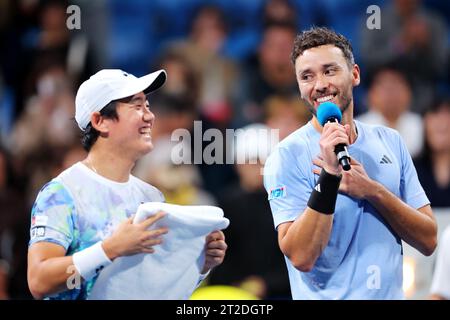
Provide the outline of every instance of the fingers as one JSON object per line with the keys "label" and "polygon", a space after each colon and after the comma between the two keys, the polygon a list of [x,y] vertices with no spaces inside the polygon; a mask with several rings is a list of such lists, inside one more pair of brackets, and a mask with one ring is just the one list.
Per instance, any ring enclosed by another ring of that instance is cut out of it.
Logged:
{"label": "fingers", "polygon": [[218,240],[225,240],[225,236],[223,232],[219,230],[216,230],[207,235],[206,240],[207,243]]}
{"label": "fingers", "polygon": [[363,165],[354,158],[352,157],[349,159],[351,160],[351,164],[354,165],[361,166]]}
{"label": "fingers", "polygon": [[315,158],[314,160],[313,158],[313,164],[319,167],[323,167],[324,162],[323,159],[319,158]]}
{"label": "fingers", "polygon": [[146,229],[152,225],[157,221],[161,219],[166,216],[166,213],[162,211],[159,211],[154,215],[141,222],[140,225],[141,226],[145,229]]}
{"label": "fingers", "polygon": [[155,252],[155,249],[154,249],[150,247],[151,248],[144,248],[140,251],[143,253],[149,253],[151,254]]}
{"label": "fingers", "polygon": [[332,123],[326,123],[323,127],[322,135],[323,133],[323,135],[328,134],[329,130],[330,131],[336,130],[337,127],[338,129],[340,125],[338,123],[334,123],[330,122]]}
{"label": "fingers", "polygon": [[210,256],[211,257],[223,257],[225,254],[224,250],[216,249],[210,249],[206,251],[206,255]]}
{"label": "fingers", "polygon": [[336,123],[330,123],[325,126],[323,131],[322,132],[322,138],[327,140],[330,139],[334,138],[338,136],[344,137],[346,138],[346,142],[344,143],[348,144],[349,142],[349,129],[346,127]]}
{"label": "fingers", "polygon": [[338,144],[342,144],[347,145],[348,143],[348,137],[337,137],[333,139],[330,142],[331,145],[333,146],[337,146]]}
{"label": "fingers", "polygon": [[207,244],[207,250],[214,249],[225,250],[227,249],[227,245],[224,240],[219,240],[217,241],[212,241]]}
{"label": "fingers", "polygon": [[158,229],[146,231],[145,232],[142,239],[145,240],[156,238],[168,233],[168,228],[160,228]]}
{"label": "fingers", "polygon": [[135,216],[134,214],[132,215],[124,221],[126,222],[124,223],[128,224],[132,224]]}
{"label": "fingers", "polygon": [[350,137],[351,133],[351,128],[349,124],[345,124],[344,127],[347,135]]}
{"label": "fingers", "polygon": [[211,233],[206,237],[206,249],[205,253],[207,258],[213,265],[221,264],[225,255],[225,251],[227,250],[227,245],[225,241],[225,234],[221,231],[215,231]]}
{"label": "fingers", "polygon": [[[141,246],[142,250],[152,249],[153,246],[162,244],[163,242],[162,235],[167,233],[169,229],[165,228],[160,228],[162,229],[150,230],[152,231],[147,231],[145,237],[142,238],[141,242]],[[147,251],[143,251],[141,252],[145,252]],[[148,253],[152,253],[154,252],[150,252]]]}
{"label": "fingers", "polygon": [[348,144],[349,142],[349,137],[345,131],[341,130],[337,130],[333,132],[331,132],[327,137],[326,135],[326,140],[328,141],[333,140],[338,138],[342,138],[344,144]]}
{"label": "fingers", "polygon": [[153,238],[142,242],[141,245],[144,249],[147,248],[151,248],[156,245],[159,245],[163,243],[163,239],[161,238]]}
{"label": "fingers", "polygon": [[205,266],[209,266],[206,268],[210,269],[213,268],[218,265],[222,263],[224,259],[224,256],[219,257],[207,256],[206,257],[206,261]]}
{"label": "fingers", "polygon": [[326,136],[331,133],[335,131],[339,131],[345,134],[347,134],[346,127],[338,123],[326,123],[322,132],[322,135]]}
{"label": "fingers", "polygon": [[312,170],[314,174],[320,175],[322,169],[324,165],[324,162],[320,155],[317,157],[319,158],[313,159],[313,164],[320,168],[313,168],[313,170]]}

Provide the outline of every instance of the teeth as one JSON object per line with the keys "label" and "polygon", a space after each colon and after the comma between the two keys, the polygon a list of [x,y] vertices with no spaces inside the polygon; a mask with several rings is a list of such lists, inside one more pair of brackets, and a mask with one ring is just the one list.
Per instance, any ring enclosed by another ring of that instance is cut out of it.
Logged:
{"label": "teeth", "polygon": [[315,99],[320,103],[322,103],[330,100],[335,96],[331,95],[327,95],[329,96],[322,97]]}
{"label": "teeth", "polygon": [[151,129],[147,127],[143,127],[145,128],[141,128],[140,131],[141,134],[145,134],[149,135],[151,133]]}

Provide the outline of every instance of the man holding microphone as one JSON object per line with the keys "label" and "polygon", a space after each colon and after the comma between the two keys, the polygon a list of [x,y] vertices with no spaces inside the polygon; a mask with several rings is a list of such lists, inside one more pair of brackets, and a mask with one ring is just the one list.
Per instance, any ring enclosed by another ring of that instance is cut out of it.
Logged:
{"label": "man holding microphone", "polygon": [[[313,28],[298,35],[295,41],[292,56],[301,97],[306,102],[313,117],[310,122],[280,142],[265,164],[264,181],[278,235],[279,246],[286,259],[293,299],[402,299],[402,270],[403,260],[402,239],[425,255],[432,254],[436,246],[437,226],[427,197],[419,182],[410,156],[398,133],[386,127],[366,125],[353,119],[353,88],[360,83],[360,69],[354,61],[351,45],[345,37],[325,28]],[[318,121],[317,113],[320,105],[324,103],[337,105],[342,113],[342,123]],[[351,170],[344,171],[335,153],[337,145],[346,145],[351,158]]]}

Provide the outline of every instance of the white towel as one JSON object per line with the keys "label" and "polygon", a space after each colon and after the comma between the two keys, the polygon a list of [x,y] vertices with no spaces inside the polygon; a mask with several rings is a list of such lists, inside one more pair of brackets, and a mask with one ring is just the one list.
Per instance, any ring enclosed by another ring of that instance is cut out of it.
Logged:
{"label": "white towel", "polygon": [[139,254],[115,259],[113,263],[101,271],[88,299],[100,300],[107,299],[132,299],[136,300],[145,299],[157,300],[164,299],[188,299],[197,286],[200,278],[200,274],[205,258],[204,248],[206,235],[215,230],[225,229],[229,224],[229,220],[223,217],[222,209],[212,206],[183,206],[157,202],[148,202],[140,205],[133,223],[138,223],[153,215],[158,211],[163,210],[168,214],[149,228],[153,229],[163,227],[167,227],[169,231],[163,238],[163,243],[154,247],[156,252],[152,254]]}

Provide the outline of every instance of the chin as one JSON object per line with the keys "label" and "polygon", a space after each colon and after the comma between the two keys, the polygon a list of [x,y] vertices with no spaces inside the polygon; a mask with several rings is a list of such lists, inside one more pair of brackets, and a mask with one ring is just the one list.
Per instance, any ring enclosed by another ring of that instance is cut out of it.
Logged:
{"label": "chin", "polygon": [[144,154],[146,154],[150,152],[154,149],[154,147],[153,143],[149,142],[151,143],[148,143],[146,147],[143,151]]}
{"label": "chin", "polygon": [[154,146],[152,142],[151,141],[147,141],[145,144],[141,144],[139,148],[138,149],[137,153],[138,153],[140,157],[145,155],[152,151],[154,148]]}

